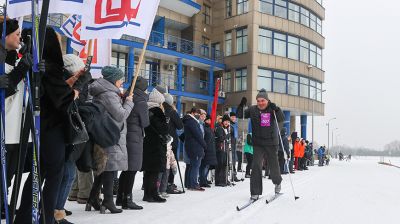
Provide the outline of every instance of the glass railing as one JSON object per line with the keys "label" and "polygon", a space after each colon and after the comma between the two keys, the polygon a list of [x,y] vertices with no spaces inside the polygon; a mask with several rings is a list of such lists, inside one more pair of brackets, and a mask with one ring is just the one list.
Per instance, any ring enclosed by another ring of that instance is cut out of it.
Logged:
{"label": "glass railing", "polygon": [[[223,52],[211,47],[211,46],[198,43],[178,37],[159,32],[155,31],[152,31],[149,40],[148,44],[154,46],[175,51],[186,54],[188,54],[208,59],[216,61],[222,63],[223,61]],[[144,42],[143,40],[138,38],[126,35],[123,35],[122,39],[138,42]]]}

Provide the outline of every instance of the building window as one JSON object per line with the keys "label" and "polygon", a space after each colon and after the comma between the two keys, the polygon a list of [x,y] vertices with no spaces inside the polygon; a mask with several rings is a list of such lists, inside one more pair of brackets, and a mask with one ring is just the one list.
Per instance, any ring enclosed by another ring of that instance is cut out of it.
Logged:
{"label": "building window", "polygon": [[237,0],[237,14],[239,15],[245,13],[249,12],[248,11],[248,0]]}
{"label": "building window", "polygon": [[225,56],[230,56],[232,53],[232,32],[229,32],[225,33]]}
{"label": "building window", "polygon": [[259,37],[258,46],[259,52],[268,54],[272,54],[272,31],[266,29],[260,28],[259,29]]}
{"label": "building window", "polygon": [[300,61],[304,62],[308,64],[309,62],[309,43],[303,40],[300,40]]}
{"label": "building window", "polygon": [[278,72],[274,72],[273,75],[273,92],[282,93],[286,93],[286,74],[284,73]]}
{"label": "building window", "polygon": [[320,34],[322,34],[322,20],[319,18],[317,18],[317,30],[316,31]]}
{"label": "building window", "polygon": [[282,57],[286,57],[286,35],[277,33],[274,33],[274,55],[280,56]]}
{"label": "building window", "polygon": [[288,36],[288,58],[295,60],[299,60],[299,38],[294,37],[290,36]]}
{"label": "building window", "polygon": [[317,83],[317,101],[323,102],[322,101],[322,84],[318,82]]}
{"label": "building window", "polygon": [[204,23],[207,24],[211,24],[211,7],[206,5],[202,5],[204,6],[204,10],[203,14],[204,18]]}
{"label": "building window", "polygon": [[259,0],[259,8],[260,12],[268,14],[273,15],[273,0]]}
{"label": "building window", "polygon": [[221,50],[220,43],[213,43],[212,46],[212,58],[213,60],[217,59],[221,59]]}
{"label": "building window", "polygon": [[275,16],[283,18],[285,18],[286,20],[287,16],[287,1],[281,0],[275,0],[275,7],[274,12]]}
{"label": "building window", "polygon": [[309,10],[305,9],[306,8],[301,8],[301,24],[302,24],[308,27],[310,26],[310,14]]}
{"label": "building window", "polygon": [[317,19],[316,15],[315,15],[311,13],[310,14],[310,28],[314,30],[315,31],[317,31]]}
{"label": "building window", "polygon": [[209,49],[210,39],[209,39],[206,37],[202,36],[202,43],[203,43],[201,47],[201,54],[206,57],[209,57]]}
{"label": "building window", "polygon": [[232,17],[232,0],[226,0],[226,18]]}
{"label": "building window", "polygon": [[260,68],[258,69],[257,86],[257,90],[266,89],[264,90],[272,92],[272,72],[269,70]]}
{"label": "building window", "polygon": [[300,7],[298,5],[291,3],[289,3],[289,10],[288,12],[289,16],[289,20],[299,23],[300,19]]}
{"label": "building window", "polygon": [[224,92],[231,92],[231,85],[232,75],[230,71],[226,71],[228,72],[225,72],[224,76],[223,89]]}
{"label": "building window", "polygon": [[310,98],[314,100],[318,99],[317,98],[317,89],[316,82],[312,80],[310,80]]}
{"label": "building window", "polygon": [[299,77],[296,75],[288,74],[288,94],[298,96],[299,94]]}
{"label": "building window", "polygon": [[303,97],[309,98],[309,80],[306,78],[300,77],[300,96]]}
{"label": "building window", "polygon": [[318,47],[317,48],[317,68],[322,69],[322,49]]}
{"label": "building window", "polygon": [[235,91],[243,91],[247,90],[247,69],[237,69],[235,73]]}
{"label": "building window", "polygon": [[237,49],[236,53],[238,54],[247,52],[247,42],[248,38],[247,33],[247,28],[244,28],[236,30],[236,43]]}
{"label": "building window", "polygon": [[310,64],[314,66],[317,66],[317,47],[315,45],[311,44],[310,45]]}
{"label": "building window", "polygon": [[[119,52],[112,52],[111,63],[111,65],[115,66],[121,69],[127,76],[128,70],[127,64],[128,60],[128,55],[127,53]],[[125,77],[125,80],[127,80],[127,77]]]}
{"label": "building window", "polygon": [[323,0],[316,0],[322,7],[323,1]]}

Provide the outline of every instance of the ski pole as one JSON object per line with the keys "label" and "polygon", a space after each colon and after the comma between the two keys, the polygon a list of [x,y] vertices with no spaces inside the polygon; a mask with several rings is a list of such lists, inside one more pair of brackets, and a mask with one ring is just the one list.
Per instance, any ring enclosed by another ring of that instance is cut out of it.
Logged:
{"label": "ski pole", "polygon": [[[276,124],[277,130],[278,130],[278,134],[280,139],[281,146],[283,150],[285,157],[288,158],[288,157],[284,149],[283,141],[281,135],[280,136],[279,124],[278,124],[275,111],[273,111]],[[288,175],[289,173],[290,184],[291,182],[291,187],[293,192],[294,198],[295,200],[300,199],[298,198],[300,197],[296,196],[294,187],[291,176],[291,174],[289,171]],[[288,171],[289,169],[288,164],[286,164]]]}

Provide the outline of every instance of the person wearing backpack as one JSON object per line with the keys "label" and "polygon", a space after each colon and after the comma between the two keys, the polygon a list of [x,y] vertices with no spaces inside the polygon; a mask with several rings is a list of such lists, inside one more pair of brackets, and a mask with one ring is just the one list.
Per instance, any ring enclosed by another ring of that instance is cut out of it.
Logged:
{"label": "person wearing backpack", "polygon": [[92,205],[95,209],[99,208],[99,202],[97,201],[97,197],[102,185],[103,189],[104,199],[100,208],[100,212],[104,214],[106,209],[110,210],[111,213],[121,213],[122,210],[116,208],[113,200],[113,180],[115,171],[124,171],[128,169],[128,158],[126,144],[126,137],[127,129],[126,120],[132,111],[134,104],[132,95],[130,95],[123,101],[120,95],[120,87],[122,86],[124,75],[123,71],[118,68],[110,66],[104,66],[101,72],[104,78],[100,78],[93,82],[89,87],[90,95],[93,95],[93,103],[98,103],[104,106],[106,110],[111,116],[120,129],[120,138],[118,144],[108,147],[102,149],[107,156],[107,162],[103,172],[95,178],[88,202],[88,207]]}

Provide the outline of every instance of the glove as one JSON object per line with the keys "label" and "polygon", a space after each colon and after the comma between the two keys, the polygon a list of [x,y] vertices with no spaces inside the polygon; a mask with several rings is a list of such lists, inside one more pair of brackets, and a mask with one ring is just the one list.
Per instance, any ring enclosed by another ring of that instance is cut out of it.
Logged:
{"label": "glove", "polygon": [[247,98],[246,97],[242,97],[240,104],[240,106],[244,107],[247,103]]}
{"label": "glove", "polygon": [[86,73],[80,76],[73,86],[73,88],[79,91],[80,92],[81,92],[83,88],[88,82],[92,80],[92,77],[90,72],[86,72]]}
{"label": "glove", "polygon": [[9,79],[8,75],[0,75],[0,88],[4,88],[5,89],[9,87]]}
{"label": "glove", "polygon": [[274,111],[277,111],[278,109],[278,108],[275,103],[271,103],[270,101],[269,106],[269,108]]}
{"label": "glove", "polygon": [[33,58],[31,54],[29,53],[25,53],[21,59],[20,60],[17,67],[21,65],[22,66],[24,66],[28,68],[32,67],[33,63]]}

